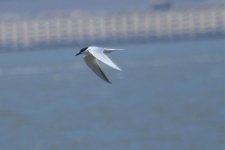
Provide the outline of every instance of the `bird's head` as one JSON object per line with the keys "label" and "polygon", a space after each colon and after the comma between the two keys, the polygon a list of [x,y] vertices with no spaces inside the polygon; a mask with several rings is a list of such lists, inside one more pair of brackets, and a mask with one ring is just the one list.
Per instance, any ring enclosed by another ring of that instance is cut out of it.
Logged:
{"label": "bird's head", "polygon": [[81,54],[84,54],[82,53],[88,49],[88,47],[84,47],[86,48],[82,48],[79,52],[80,53],[78,53],[74,56],[77,56]]}

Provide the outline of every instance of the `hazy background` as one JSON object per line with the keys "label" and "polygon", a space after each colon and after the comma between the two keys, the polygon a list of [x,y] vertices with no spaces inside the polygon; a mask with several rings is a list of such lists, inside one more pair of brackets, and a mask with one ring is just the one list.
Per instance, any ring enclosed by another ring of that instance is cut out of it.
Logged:
{"label": "hazy background", "polygon": [[[0,150],[112,150],[193,150],[223,150],[225,135],[224,123],[225,89],[224,83],[225,71],[225,56],[224,27],[219,25],[222,21],[218,19],[210,32],[196,37],[191,35],[184,39],[181,34],[177,38],[164,37],[160,40],[156,37],[140,39],[136,38],[120,41],[109,37],[100,42],[98,46],[116,48],[123,48],[127,50],[110,54],[110,58],[123,69],[121,73],[101,64],[108,77],[112,81],[112,85],[101,80],[87,67],[82,58],[73,56],[83,47],[96,44],[95,40],[84,43],[86,36],[82,44],[73,43],[63,45],[64,41],[58,39],[61,45],[44,45],[34,48],[25,46],[9,50],[3,43],[17,42],[14,38],[4,40],[4,37],[11,35],[11,28],[7,28],[14,21],[22,21],[12,26],[14,31],[17,26],[20,32],[20,24],[24,25],[23,20],[28,16],[35,17],[53,13],[54,14],[77,11],[86,12],[128,14],[135,12],[144,12],[152,8],[147,0],[81,0],[77,1],[71,0],[0,0],[0,16],[4,19],[0,20],[0,37],[2,37],[0,52]],[[172,6],[186,10],[196,7],[220,7],[224,0],[171,0]],[[114,38],[121,34],[117,32]],[[25,35],[24,41],[29,40]],[[9,20],[5,25],[4,20]]]}
{"label": "hazy background", "polygon": [[[92,11],[108,11],[112,12],[119,11],[135,11],[137,10],[142,11],[150,8],[150,5],[149,0],[95,0],[1,0],[0,3],[0,13],[15,13],[36,14],[45,12],[60,11],[69,11],[73,10]],[[218,5],[224,4],[224,0],[174,0],[170,0],[173,6],[178,7],[180,6],[189,7],[203,6]]]}

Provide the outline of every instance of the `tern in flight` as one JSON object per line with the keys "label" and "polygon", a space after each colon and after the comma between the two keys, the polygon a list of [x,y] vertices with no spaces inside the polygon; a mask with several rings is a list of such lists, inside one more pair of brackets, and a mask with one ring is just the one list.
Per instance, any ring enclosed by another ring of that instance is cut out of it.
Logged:
{"label": "tern in flight", "polygon": [[97,47],[93,46],[89,46],[89,47],[82,48],[76,55],[77,56],[81,54],[85,55],[84,56],[84,60],[88,66],[89,67],[90,67],[93,72],[106,82],[111,83],[105,74],[102,70],[99,65],[99,62],[105,63],[105,64],[114,69],[121,71],[121,70],[106,54],[116,51],[122,50],[124,49],[113,49]]}

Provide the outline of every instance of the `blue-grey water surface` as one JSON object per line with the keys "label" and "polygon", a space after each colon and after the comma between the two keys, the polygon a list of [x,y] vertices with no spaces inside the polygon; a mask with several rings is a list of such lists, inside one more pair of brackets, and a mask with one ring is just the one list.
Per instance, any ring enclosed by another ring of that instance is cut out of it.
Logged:
{"label": "blue-grey water surface", "polygon": [[4,53],[0,54],[0,150],[7,150],[151,150],[222,150],[224,146],[225,131],[224,126],[224,76],[224,40],[204,40],[199,41],[136,44],[124,45],[112,45],[107,47],[123,48],[127,50],[110,54],[110,57],[124,70],[121,72],[112,70],[106,66],[102,65],[113,85],[108,84],[97,77],[86,65],[81,57],[75,57],[74,55],[79,49],[78,47],[46,51]]}

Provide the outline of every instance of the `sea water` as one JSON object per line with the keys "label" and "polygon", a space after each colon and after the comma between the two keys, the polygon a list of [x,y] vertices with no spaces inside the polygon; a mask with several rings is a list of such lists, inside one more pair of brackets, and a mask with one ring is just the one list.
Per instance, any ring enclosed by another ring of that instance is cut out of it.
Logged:
{"label": "sea water", "polygon": [[224,79],[225,75],[224,68],[224,59],[225,46],[223,40],[200,40],[195,41],[165,42],[115,45],[105,46],[115,48],[123,48],[127,50],[113,53],[109,56],[123,71],[117,71],[101,64],[104,71],[111,81],[111,85],[98,78],[86,65],[82,58],[74,56],[82,47],[60,48],[47,50],[6,53],[0,54],[0,150],[113,150],[195,150],[220,150],[224,148],[224,105]]}

